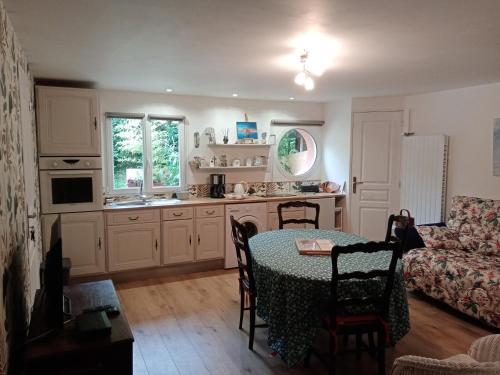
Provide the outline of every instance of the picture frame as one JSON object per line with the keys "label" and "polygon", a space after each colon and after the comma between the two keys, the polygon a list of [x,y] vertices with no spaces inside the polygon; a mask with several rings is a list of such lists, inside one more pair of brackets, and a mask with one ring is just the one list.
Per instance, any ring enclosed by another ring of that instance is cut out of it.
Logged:
{"label": "picture frame", "polygon": [[495,119],[493,130],[493,176],[495,176],[500,177],[500,117],[499,119]]}
{"label": "picture frame", "polygon": [[242,121],[240,122],[236,122],[237,138],[238,140],[249,139],[256,140],[258,139],[257,124],[256,122]]}

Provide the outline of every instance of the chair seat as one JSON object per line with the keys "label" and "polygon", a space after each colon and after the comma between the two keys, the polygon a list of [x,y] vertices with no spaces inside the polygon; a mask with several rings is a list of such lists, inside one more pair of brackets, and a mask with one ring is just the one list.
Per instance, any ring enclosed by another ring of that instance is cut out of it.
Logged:
{"label": "chair seat", "polygon": [[366,314],[362,315],[337,316],[336,330],[332,330],[330,322],[330,316],[323,319],[329,331],[334,334],[338,333],[351,332],[365,332],[376,331],[383,328],[387,335],[389,332],[389,326],[385,320],[380,316],[376,314]]}

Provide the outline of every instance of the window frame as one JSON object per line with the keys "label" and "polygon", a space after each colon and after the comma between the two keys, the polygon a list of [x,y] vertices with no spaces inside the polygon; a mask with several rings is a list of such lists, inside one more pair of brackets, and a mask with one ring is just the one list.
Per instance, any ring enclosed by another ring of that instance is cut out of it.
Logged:
{"label": "window frame", "polygon": [[[115,189],[114,184],[113,142],[113,138],[111,122],[112,118],[140,119],[141,123],[143,140],[143,192],[153,194],[171,193],[185,190],[185,178],[186,172],[185,163],[186,158],[185,135],[185,131],[186,121],[184,116],[150,115],[143,113],[127,113],[107,112],[105,115],[105,148],[106,162],[105,179],[106,183],[105,190],[108,195],[127,195],[138,194],[141,187]],[[153,187],[152,138],[151,120],[179,121],[179,171],[180,179],[178,187]]]}

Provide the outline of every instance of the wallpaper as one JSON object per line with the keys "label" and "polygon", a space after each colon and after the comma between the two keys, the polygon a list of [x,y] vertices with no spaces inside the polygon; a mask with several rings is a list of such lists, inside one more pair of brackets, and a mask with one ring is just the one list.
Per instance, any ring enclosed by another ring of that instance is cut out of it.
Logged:
{"label": "wallpaper", "polygon": [[[31,285],[29,265],[38,268],[40,262],[30,262],[28,252],[29,245],[41,253],[39,210],[39,202],[35,196],[34,201],[26,202],[23,168],[23,147],[37,148],[34,139],[35,125],[33,112],[31,112],[31,122],[32,134],[22,134],[20,86],[19,75],[28,73],[28,67],[23,52],[5,11],[3,4],[0,0],[0,274],[1,278],[0,331],[0,373],[7,371],[13,373],[9,355],[14,352],[17,331],[26,329],[33,292]],[[30,221],[30,229],[28,229],[27,207],[28,203],[35,207],[36,218]],[[22,88],[33,95],[33,82],[30,75],[29,88]],[[30,230],[32,230],[35,240],[30,244]],[[36,159],[28,162],[36,163]]]}

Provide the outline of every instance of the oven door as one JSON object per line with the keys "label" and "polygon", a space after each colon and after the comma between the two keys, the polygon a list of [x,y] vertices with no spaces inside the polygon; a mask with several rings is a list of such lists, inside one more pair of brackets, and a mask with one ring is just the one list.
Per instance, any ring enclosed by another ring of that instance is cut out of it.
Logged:
{"label": "oven door", "polygon": [[51,213],[93,211],[102,209],[102,170],[41,170],[40,175],[41,203],[42,213],[46,214]]}

